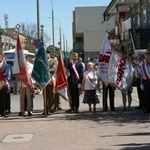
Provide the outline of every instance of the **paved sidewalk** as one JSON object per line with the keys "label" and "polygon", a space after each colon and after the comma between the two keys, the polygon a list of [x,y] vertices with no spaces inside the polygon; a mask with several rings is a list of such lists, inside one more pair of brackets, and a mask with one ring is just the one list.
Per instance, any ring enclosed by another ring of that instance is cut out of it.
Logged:
{"label": "paved sidewalk", "polygon": [[68,109],[68,103],[61,99],[63,110],[50,115],[46,117],[41,115],[43,107],[43,101],[42,95],[36,96],[34,103],[34,111],[33,116],[29,117],[20,117],[17,115],[19,106],[18,100],[19,96],[12,96],[12,114],[8,117],[4,118],[0,117],[0,150],[29,150],[27,149],[36,150],[150,150],[150,118],[149,114],[144,114],[142,110],[136,109],[134,108],[138,106],[138,102],[136,90],[134,88],[132,106],[131,111],[122,111],[122,99],[120,91],[116,91],[115,96],[115,104],[117,111],[115,112],[107,111],[109,112],[102,112],[102,105],[101,103],[97,105],[97,112],[88,112],[88,106],[82,103],[82,95],[80,98],[80,112],[77,114],[69,114],[65,113],[65,110]]}

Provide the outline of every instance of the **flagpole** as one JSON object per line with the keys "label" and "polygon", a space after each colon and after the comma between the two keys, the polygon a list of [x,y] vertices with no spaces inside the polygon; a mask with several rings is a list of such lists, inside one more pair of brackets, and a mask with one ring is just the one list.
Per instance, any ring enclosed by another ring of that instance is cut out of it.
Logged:
{"label": "flagpole", "polygon": [[127,57],[129,56],[125,54],[114,46],[114,45],[111,44],[111,47],[115,50],[119,52],[124,56],[130,60],[133,64],[138,66],[141,67],[129,57]]}
{"label": "flagpole", "polygon": [[20,93],[20,98],[21,108],[22,116],[24,116],[24,98],[22,98],[22,82],[21,80]]}
{"label": "flagpole", "polygon": [[[46,92],[46,86],[43,90],[44,96],[44,109],[45,107],[44,111],[46,117],[47,115],[47,105]],[[43,37],[43,31],[44,25],[39,26],[41,27],[41,37]]]}
{"label": "flagpole", "polygon": [[43,90],[44,98],[44,109],[45,107],[44,111],[46,117],[47,115],[47,106],[46,93],[46,86]]}
{"label": "flagpole", "polygon": [[[21,105],[20,103],[21,107],[21,112],[23,117],[24,115],[24,98],[22,98],[22,81],[19,82],[21,82],[20,87],[20,101]],[[19,30],[21,26],[19,25],[21,24],[18,24],[14,27],[16,28],[18,32],[18,37],[19,35]],[[19,55],[17,50],[17,52],[18,57]]]}

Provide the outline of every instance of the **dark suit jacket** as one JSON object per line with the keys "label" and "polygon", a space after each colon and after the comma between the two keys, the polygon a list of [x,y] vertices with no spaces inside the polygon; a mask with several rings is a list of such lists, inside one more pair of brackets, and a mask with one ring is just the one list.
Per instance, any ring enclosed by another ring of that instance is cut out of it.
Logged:
{"label": "dark suit jacket", "polygon": [[81,62],[77,61],[75,65],[75,67],[77,71],[79,76],[79,80],[77,80],[74,74],[73,67],[72,69],[72,65],[73,64],[69,63],[67,69],[68,69],[70,73],[70,77],[69,75],[68,80],[69,84],[76,84],[76,85],[80,83],[82,84],[83,72],[83,66]]}
{"label": "dark suit jacket", "polygon": [[3,62],[2,65],[2,70],[5,78],[8,83],[10,82],[11,76],[11,72],[10,67],[7,63]]}

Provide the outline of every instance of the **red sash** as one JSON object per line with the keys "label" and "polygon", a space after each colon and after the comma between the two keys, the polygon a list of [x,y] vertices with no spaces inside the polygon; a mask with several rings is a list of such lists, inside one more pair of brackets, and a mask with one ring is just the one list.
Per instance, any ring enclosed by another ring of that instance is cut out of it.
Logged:
{"label": "red sash", "polygon": [[75,64],[70,63],[72,64],[73,73],[75,76],[78,82],[79,78],[80,80],[79,75],[75,67]]}
{"label": "red sash", "polygon": [[146,64],[147,63],[143,63],[143,66],[142,64],[144,74],[148,81],[149,80],[150,82],[150,76],[147,69]]}
{"label": "red sash", "polygon": [[[89,75],[86,76],[86,77],[90,84],[95,88],[96,87],[93,80],[91,79]],[[94,73],[95,73],[95,72],[94,71]]]}

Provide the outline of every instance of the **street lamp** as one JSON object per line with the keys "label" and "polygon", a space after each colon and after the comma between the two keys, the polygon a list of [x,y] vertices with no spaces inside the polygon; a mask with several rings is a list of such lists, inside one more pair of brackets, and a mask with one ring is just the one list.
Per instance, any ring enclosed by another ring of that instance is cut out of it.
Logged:
{"label": "street lamp", "polygon": [[51,0],[48,0],[51,2],[52,10],[52,28],[53,40],[53,51],[55,55],[55,40],[54,33],[55,35],[54,30],[54,15],[53,8],[53,4]]}
{"label": "street lamp", "polygon": [[40,38],[40,22],[39,9],[39,0],[37,0],[37,27],[38,39]]}
{"label": "street lamp", "polygon": [[[60,39],[59,46],[60,44],[60,49],[62,49],[62,45],[61,47],[62,44],[61,35],[61,29],[62,31],[61,26],[61,21],[59,19],[55,18],[53,19],[57,20],[59,23],[59,29]],[[51,16],[48,18],[52,18]]]}

